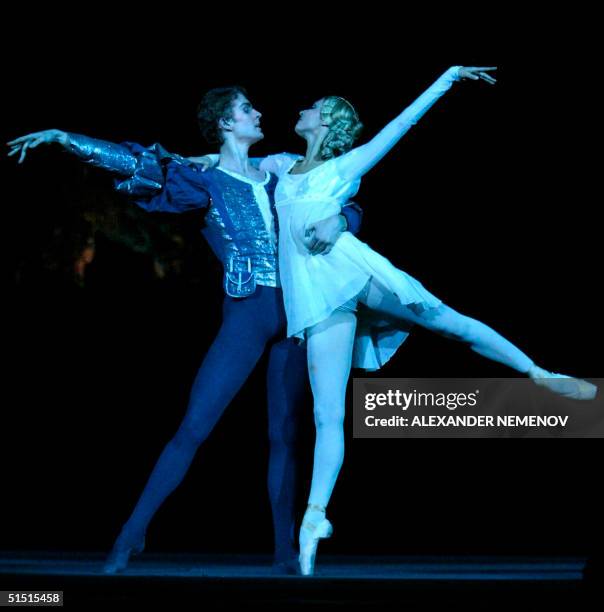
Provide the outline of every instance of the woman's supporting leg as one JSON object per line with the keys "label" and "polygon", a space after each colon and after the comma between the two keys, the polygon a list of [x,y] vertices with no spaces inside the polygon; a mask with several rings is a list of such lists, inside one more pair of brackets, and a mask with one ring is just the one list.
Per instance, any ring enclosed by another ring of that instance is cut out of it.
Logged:
{"label": "woman's supporting leg", "polygon": [[314,570],[314,560],[319,539],[331,536],[331,525],[325,517],[325,509],[331,497],[344,457],[344,433],[343,428],[345,408],[345,394],[351,366],[353,345],[356,327],[356,315],[352,312],[336,311],[330,318],[316,325],[308,330],[308,362],[311,387],[313,393],[316,436],[312,480],[309,501],[300,532],[300,570],[305,575],[311,575]]}
{"label": "woman's supporting leg", "polygon": [[309,503],[324,507],[328,505],[344,456],[344,434],[343,430],[346,388],[350,372],[356,323],[356,313],[336,311],[330,318],[309,329],[307,343],[308,365],[311,388],[313,393],[316,436],[312,483],[309,498]]}

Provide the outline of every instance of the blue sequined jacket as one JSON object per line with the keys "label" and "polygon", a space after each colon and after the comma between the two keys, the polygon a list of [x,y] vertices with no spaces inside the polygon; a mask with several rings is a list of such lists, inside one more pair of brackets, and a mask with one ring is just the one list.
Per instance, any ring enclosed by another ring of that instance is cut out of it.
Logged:
{"label": "blue sequined jacket", "polygon": [[[147,148],[135,143],[116,144],[69,133],[69,150],[87,163],[110,171],[120,176],[115,181],[115,189],[130,196],[136,204],[148,211],[177,213],[197,209],[205,210],[205,224],[201,231],[213,251],[225,268],[238,272],[247,270],[250,262],[256,274],[256,282],[261,285],[279,287],[278,264],[275,240],[267,226],[251,184],[215,168],[202,172],[198,164],[167,151],[159,143]],[[343,207],[342,213],[346,218],[349,231],[356,233],[360,227],[362,212],[357,204]],[[278,178],[271,174],[262,186],[266,191],[275,223],[278,217],[274,208],[274,191]],[[231,219],[225,223],[223,212]]]}

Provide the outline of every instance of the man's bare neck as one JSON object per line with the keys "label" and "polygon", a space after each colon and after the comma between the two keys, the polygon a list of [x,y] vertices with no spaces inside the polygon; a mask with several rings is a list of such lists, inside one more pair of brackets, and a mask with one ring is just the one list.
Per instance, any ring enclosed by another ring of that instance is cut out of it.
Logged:
{"label": "man's bare neck", "polygon": [[231,147],[223,146],[220,151],[220,156],[219,165],[220,167],[253,180],[262,180],[265,174],[252,165],[247,153],[247,148],[245,151],[241,150],[237,151],[232,150]]}

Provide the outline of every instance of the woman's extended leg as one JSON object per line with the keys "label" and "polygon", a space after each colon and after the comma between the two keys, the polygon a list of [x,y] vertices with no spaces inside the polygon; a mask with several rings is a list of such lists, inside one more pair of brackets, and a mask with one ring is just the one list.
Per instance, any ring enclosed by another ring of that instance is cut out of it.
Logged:
{"label": "woman's extended leg", "polygon": [[360,296],[360,301],[373,310],[381,312],[391,317],[402,319],[407,322],[412,322],[446,337],[465,343],[474,351],[484,356],[530,376],[536,383],[547,387],[559,394],[576,399],[593,399],[597,388],[588,382],[549,372],[538,367],[534,363],[525,353],[490,327],[479,321],[464,315],[443,304],[437,307],[421,311],[411,305],[407,306],[403,305],[394,294],[373,278],[366,292]]}

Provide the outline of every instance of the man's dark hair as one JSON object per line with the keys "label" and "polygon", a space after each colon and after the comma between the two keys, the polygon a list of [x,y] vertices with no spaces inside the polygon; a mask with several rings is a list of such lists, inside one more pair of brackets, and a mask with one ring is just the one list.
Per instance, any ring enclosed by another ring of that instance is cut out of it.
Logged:
{"label": "man's dark hair", "polygon": [[220,119],[232,119],[232,104],[239,94],[247,97],[247,93],[244,88],[237,86],[229,87],[215,88],[208,91],[203,97],[199,105],[197,115],[199,126],[203,136],[209,144],[217,144],[222,145],[224,141],[221,129],[218,123]]}

